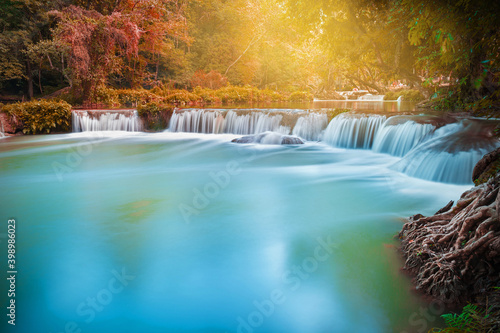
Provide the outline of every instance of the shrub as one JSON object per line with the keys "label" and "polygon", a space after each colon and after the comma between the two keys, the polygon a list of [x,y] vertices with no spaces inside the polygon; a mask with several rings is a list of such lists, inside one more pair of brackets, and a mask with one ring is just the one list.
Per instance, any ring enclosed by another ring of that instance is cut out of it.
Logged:
{"label": "shrub", "polygon": [[216,91],[216,96],[224,103],[230,103],[228,104],[236,103],[249,102],[253,100],[253,92],[249,88],[243,87],[232,86],[228,86],[220,89]]}
{"label": "shrub", "polygon": [[174,90],[169,92],[171,93],[167,95],[164,99],[166,102],[171,103],[189,104],[192,102],[196,102],[200,100],[200,96],[197,95],[189,92],[185,90]]}
{"label": "shrub", "polygon": [[288,101],[312,101],[314,97],[313,94],[310,93],[305,91],[296,91],[291,94],[288,99],[290,100]]}
{"label": "shrub", "polygon": [[326,111],[328,119],[328,123],[329,122],[334,118],[339,115],[343,113],[351,111],[350,109],[340,109],[334,108],[336,109],[330,109]]}
{"label": "shrub", "polygon": [[261,96],[261,101],[268,102],[275,102],[284,101],[287,99],[286,98],[282,93],[268,89],[263,89],[265,90],[260,90]]}
{"label": "shrub", "polygon": [[399,96],[397,92],[393,91],[390,91],[386,93],[384,97],[384,100],[397,100]]}
{"label": "shrub", "polygon": [[203,103],[210,104],[221,104],[221,99],[217,96],[216,91],[206,88],[202,88],[198,86],[198,87],[195,88],[193,92],[197,95],[199,96]]}
{"label": "shrub", "polygon": [[424,99],[424,97],[420,91],[412,89],[408,90],[402,90],[400,95],[401,95],[403,100],[405,101],[418,102]]}
{"label": "shrub", "polygon": [[23,132],[27,134],[31,134],[57,132],[69,132],[71,128],[71,105],[64,101],[59,101],[41,100],[37,101],[11,104],[3,107],[2,111],[22,121],[23,125]]}
{"label": "shrub", "polygon": [[384,95],[384,100],[396,100],[401,96],[403,101],[417,102],[421,101],[425,98],[424,97],[420,91],[413,89],[409,89],[407,90],[391,91],[387,92],[385,96]]}
{"label": "shrub", "polygon": [[156,131],[160,131],[168,128],[168,125],[173,112],[173,108],[167,105],[154,102],[139,105],[138,110],[139,115],[143,121],[146,130]]}

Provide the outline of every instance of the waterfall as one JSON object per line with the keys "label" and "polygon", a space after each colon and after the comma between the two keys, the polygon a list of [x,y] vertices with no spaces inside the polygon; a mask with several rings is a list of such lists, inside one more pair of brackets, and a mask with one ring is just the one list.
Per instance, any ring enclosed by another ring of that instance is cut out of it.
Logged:
{"label": "waterfall", "polygon": [[384,95],[377,95],[367,94],[359,97],[358,100],[365,101],[383,101],[384,99]]}
{"label": "waterfall", "polygon": [[196,110],[191,110],[180,113],[174,112],[170,121],[170,131],[175,132],[185,132],[208,133],[222,133],[223,131],[224,119],[220,112],[216,111]]}
{"label": "waterfall", "polygon": [[336,147],[369,149],[372,147],[374,136],[378,131],[382,123],[386,120],[386,116],[345,113],[332,119],[325,131],[323,138],[324,141]]}
{"label": "waterfall", "polygon": [[477,121],[465,120],[460,122],[447,125],[437,130],[426,140],[425,140],[411,150],[398,162],[392,167],[396,170],[413,177],[434,181],[459,184],[467,184],[471,183],[471,177],[474,166],[481,159],[483,155],[495,149],[498,143],[495,139],[485,136],[485,126]]}
{"label": "waterfall", "polygon": [[0,119],[0,138],[4,138],[5,137],[4,130],[3,122],[1,118]]}
{"label": "waterfall", "polygon": [[415,122],[412,117],[398,116],[387,119],[377,133],[375,137],[372,149],[376,152],[385,153],[395,156],[402,157],[418,144],[431,132],[436,128],[431,124],[425,123],[423,124]]}
{"label": "waterfall", "polygon": [[275,114],[259,112],[247,112],[240,114],[232,110],[228,111],[216,110],[186,110],[182,112],[175,111],[170,121],[169,131],[174,132],[216,133],[227,133],[243,135],[263,133],[267,131],[278,132],[284,134],[289,134],[291,128],[281,125],[283,117],[281,114]]}
{"label": "waterfall", "polygon": [[298,118],[293,130],[292,134],[300,137],[306,140],[313,141],[317,141],[321,139],[321,135],[323,131],[328,125],[328,117],[326,113],[310,113],[309,115]]}
{"label": "waterfall", "polygon": [[[473,167],[482,156],[496,147],[498,143],[490,134],[497,123],[474,120],[465,120],[436,128],[443,123],[439,118],[427,116],[393,116],[389,118],[375,114],[360,114],[351,112],[340,114],[329,122],[326,112],[309,112],[301,110],[279,110],[263,111],[254,109],[238,110],[226,110],[220,109],[208,110],[188,109],[174,112],[170,122],[169,132],[228,133],[239,135],[254,135],[250,142],[269,144],[283,141],[283,137],[292,134],[305,140],[314,141],[321,140],[335,147],[355,149],[370,149],[375,152],[388,154],[401,158],[390,168],[414,177],[439,182],[462,184],[470,184]],[[240,138],[240,142],[246,142],[247,138]]]}
{"label": "waterfall", "polygon": [[127,131],[134,132],[142,130],[142,124],[137,111],[133,110],[121,111],[97,110],[90,110],[84,111],[77,110],[72,112],[72,122],[73,132],[98,131]]}

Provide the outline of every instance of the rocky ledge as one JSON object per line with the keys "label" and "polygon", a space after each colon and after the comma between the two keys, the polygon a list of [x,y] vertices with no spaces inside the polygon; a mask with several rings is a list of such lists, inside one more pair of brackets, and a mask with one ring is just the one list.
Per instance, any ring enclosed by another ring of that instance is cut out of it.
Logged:
{"label": "rocky ledge", "polygon": [[21,121],[20,120],[10,116],[6,113],[0,112],[0,131],[4,130],[2,131],[6,135],[11,135],[22,134],[23,125]]}

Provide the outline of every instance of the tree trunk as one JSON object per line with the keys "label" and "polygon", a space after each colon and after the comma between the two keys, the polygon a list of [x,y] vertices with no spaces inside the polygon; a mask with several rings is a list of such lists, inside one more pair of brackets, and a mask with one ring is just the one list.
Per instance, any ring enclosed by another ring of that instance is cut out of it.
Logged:
{"label": "tree trunk", "polygon": [[31,68],[31,64],[29,60],[28,60],[26,64],[27,73],[28,87],[28,100],[32,100],[33,98],[33,77]]}
{"label": "tree trunk", "polygon": [[92,84],[90,80],[83,80],[82,83],[82,96],[83,102],[84,104],[88,103],[91,104],[91,96]]}

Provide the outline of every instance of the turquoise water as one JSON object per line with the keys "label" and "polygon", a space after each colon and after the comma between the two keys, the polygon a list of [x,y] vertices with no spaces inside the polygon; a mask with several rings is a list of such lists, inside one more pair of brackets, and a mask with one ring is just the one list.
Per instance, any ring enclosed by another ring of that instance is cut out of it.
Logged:
{"label": "turquoise water", "polygon": [[[430,182],[408,177],[390,168],[399,158],[364,150],[335,149],[322,143],[308,143],[298,146],[240,145],[229,142],[237,136],[176,133],[87,132],[74,134],[7,138],[0,141],[0,193],[2,269],[5,278],[7,219],[16,218],[16,262],[18,272],[16,282],[16,327],[9,326],[4,313],[0,327],[3,332],[157,332],[390,332],[415,331],[421,309],[429,307],[412,293],[408,279],[401,274],[393,237],[402,226],[401,218],[418,213],[432,214],[469,187]],[[6,309],[8,284],[4,278],[0,288],[2,308]],[[426,319],[427,330],[439,323]]]}

